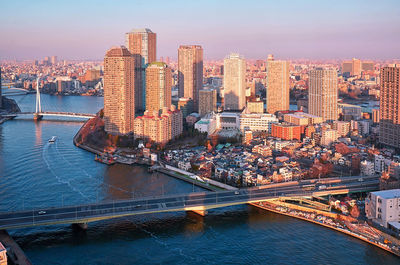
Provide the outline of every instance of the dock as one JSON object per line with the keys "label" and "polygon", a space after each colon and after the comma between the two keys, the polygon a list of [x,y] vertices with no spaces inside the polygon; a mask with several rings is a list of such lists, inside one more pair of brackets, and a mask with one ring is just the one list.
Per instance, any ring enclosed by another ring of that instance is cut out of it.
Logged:
{"label": "dock", "polygon": [[8,260],[12,262],[10,263],[9,261],[9,264],[22,265],[32,265],[32,264],[24,252],[15,241],[8,233],[6,230],[0,230],[0,241],[4,246],[7,250],[7,252]]}

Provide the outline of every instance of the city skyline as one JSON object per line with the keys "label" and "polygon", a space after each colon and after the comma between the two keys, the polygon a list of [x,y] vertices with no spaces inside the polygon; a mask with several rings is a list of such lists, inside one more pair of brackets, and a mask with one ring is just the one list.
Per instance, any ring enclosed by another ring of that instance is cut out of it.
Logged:
{"label": "city skyline", "polygon": [[[158,34],[157,48],[159,57],[166,56],[176,59],[179,45],[197,44],[203,47],[205,60],[221,59],[231,52],[237,52],[249,59],[264,58],[270,53],[282,59],[297,58],[322,59],[348,59],[353,58],[382,60],[400,57],[396,44],[400,39],[399,19],[398,15],[399,8],[395,1],[382,2],[362,1],[328,3],[315,1],[292,1],[288,9],[288,3],[277,3],[270,1],[259,3],[254,1],[244,4],[238,1],[220,1],[216,3],[205,1],[183,5],[181,0],[170,3],[156,2],[151,5],[143,1],[127,2],[119,6],[112,6],[106,2],[94,6],[92,1],[78,2],[62,2],[40,1],[33,3],[24,0],[2,6],[4,14],[0,19],[1,24],[0,35],[4,37],[0,47],[0,60],[18,59],[36,59],[52,54],[67,59],[101,59],[105,50],[113,46],[124,44],[124,34],[134,28],[150,28]],[[138,8],[142,11],[132,16],[127,15]],[[113,15],[109,14],[108,10],[114,10]],[[379,39],[375,36],[379,31]]]}

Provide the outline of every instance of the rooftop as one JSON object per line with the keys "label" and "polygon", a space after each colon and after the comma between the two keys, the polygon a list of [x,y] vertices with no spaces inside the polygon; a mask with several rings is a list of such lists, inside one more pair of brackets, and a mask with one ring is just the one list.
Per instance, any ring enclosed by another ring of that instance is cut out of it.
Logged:
{"label": "rooftop", "polygon": [[153,62],[148,65],[149,67],[153,66],[164,67],[168,67],[168,65],[166,63],[162,62]]}
{"label": "rooftop", "polygon": [[400,189],[391,189],[393,190],[388,190],[372,192],[371,193],[382,198],[386,199],[399,198],[400,196]]}
{"label": "rooftop", "polygon": [[106,51],[106,57],[113,57],[132,56],[132,55],[129,51],[125,46],[115,46]]}
{"label": "rooftop", "polygon": [[138,29],[133,29],[128,33],[153,33],[150,29],[146,28],[142,28]]}

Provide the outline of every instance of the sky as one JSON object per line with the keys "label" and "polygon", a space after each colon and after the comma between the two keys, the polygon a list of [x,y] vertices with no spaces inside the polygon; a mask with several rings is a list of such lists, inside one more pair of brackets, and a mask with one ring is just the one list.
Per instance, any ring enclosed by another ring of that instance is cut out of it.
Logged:
{"label": "sky", "polygon": [[222,59],[232,52],[237,52],[249,59],[265,59],[269,53],[280,59],[347,59],[354,58],[383,60],[400,58],[400,4],[399,0],[276,0],[185,0],[146,0],[142,1],[106,0],[57,0],[0,0],[0,60],[10,60],[41,59],[45,56],[57,55],[60,59],[103,59],[105,52],[113,46],[124,45],[126,32],[134,28],[148,28],[157,34],[157,56],[176,58],[179,45],[199,44],[203,47],[205,60]]}

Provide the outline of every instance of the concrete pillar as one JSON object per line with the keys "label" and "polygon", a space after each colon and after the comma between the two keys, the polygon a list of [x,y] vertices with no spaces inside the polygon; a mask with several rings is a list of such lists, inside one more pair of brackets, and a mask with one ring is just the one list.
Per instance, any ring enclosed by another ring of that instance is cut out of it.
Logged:
{"label": "concrete pillar", "polygon": [[82,230],[87,230],[88,226],[87,223],[76,223],[74,224],[73,225],[73,226]]}
{"label": "concrete pillar", "polygon": [[208,214],[208,211],[206,210],[191,210],[191,212],[193,212],[201,216],[204,216]]}

